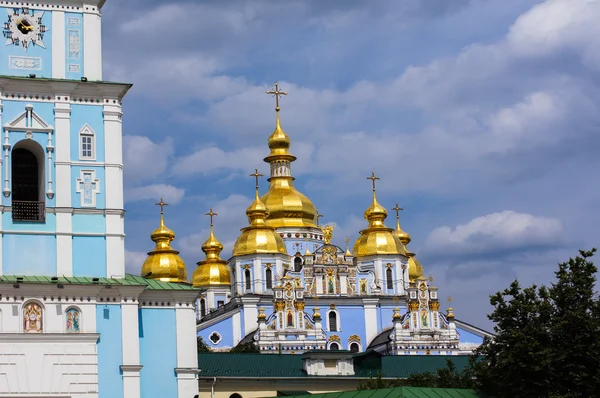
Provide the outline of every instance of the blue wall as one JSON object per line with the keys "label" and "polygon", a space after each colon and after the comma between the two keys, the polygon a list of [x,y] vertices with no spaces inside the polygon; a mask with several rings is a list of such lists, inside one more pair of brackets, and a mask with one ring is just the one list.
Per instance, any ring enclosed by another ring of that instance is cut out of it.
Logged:
{"label": "blue wall", "polygon": [[83,15],[79,13],[65,13],[65,23],[66,25],[65,32],[66,65],[66,79],[80,79],[83,75],[84,40],[83,35]]}
{"label": "blue wall", "polygon": [[[207,328],[198,332],[198,336],[202,337],[205,342],[210,348],[214,348],[233,347],[233,324],[232,319],[233,313],[229,313],[229,317]],[[221,341],[216,345],[211,342],[209,338],[214,331],[218,332],[221,336]]]}
{"label": "blue wall", "polygon": [[72,214],[72,229],[74,233],[105,233],[106,229],[106,220],[104,215],[100,214]]}
{"label": "blue wall", "polygon": [[[0,74],[4,75],[19,76],[27,76],[32,73],[40,77],[52,77],[52,16],[51,12],[45,11],[42,17],[42,24],[46,26],[47,32],[44,34],[43,41],[45,48],[35,46],[30,42],[26,52],[20,43],[19,46],[9,45],[5,45],[6,39],[2,36],[2,42],[0,45],[2,49],[0,53]],[[0,20],[2,25],[8,21],[8,15],[13,13],[13,8],[2,8],[0,11]],[[31,10],[30,12],[38,13],[40,10]],[[24,62],[30,63],[26,66],[21,64]],[[3,26],[0,27],[4,33]]]}
{"label": "blue wall", "polygon": [[176,349],[177,334],[175,313],[175,309],[164,309],[144,308],[139,310],[140,361],[143,366],[141,373],[141,397],[177,397],[177,383],[174,370],[177,366]]}
{"label": "blue wall", "polygon": [[4,234],[2,242],[2,270],[4,275],[32,275],[36,276],[47,275],[56,275],[56,240],[55,236],[47,235],[18,235]]}
{"label": "blue wall", "polygon": [[98,366],[99,398],[123,398],[123,385],[120,367],[122,363],[122,326],[121,309],[120,305],[109,304],[105,305],[99,304],[97,307],[97,332],[101,334],[98,343]]}
{"label": "blue wall", "polygon": [[104,277],[110,277],[107,273],[107,266],[106,241],[105,237],[90,237],[74,236],[72,244],[73,256],[72,254],[73,268],[73,276]]}

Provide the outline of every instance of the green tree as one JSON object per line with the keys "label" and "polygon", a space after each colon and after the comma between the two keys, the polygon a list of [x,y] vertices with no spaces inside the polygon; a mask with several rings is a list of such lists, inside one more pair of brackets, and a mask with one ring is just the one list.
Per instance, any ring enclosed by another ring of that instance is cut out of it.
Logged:
{"label": "green tree", "polygon": [[207,352],[211,351],[209,347],[206,343],[201,336],[197,336],[197,351],[200,352]]}
{"label": "green tree", "polygon": [[516,280],[507,289],[492,296],[490,300],[495,309],[488,318],[496,323],[495,329],[496,335],[493,340],[486,339],[476,352],[471,367],[479,388],[484,392],[497,397],[592,397],[600,388],[598,373],[600,365],[600,343],[599,303],[594,294],[595,274],[597,270],[590,260],[594,253],[594,249],[586,252],[581,251],[579,256],[559,265],[556,275],[557,281],[548,288],[534,286],[522,288]]}
{"label": "green tree", "polygon": [[260,353],[260,351],[258,347],[252,342],[248,342],[246,343],[238,344],[237,346],[233,348],[230,352],[243,353]]}

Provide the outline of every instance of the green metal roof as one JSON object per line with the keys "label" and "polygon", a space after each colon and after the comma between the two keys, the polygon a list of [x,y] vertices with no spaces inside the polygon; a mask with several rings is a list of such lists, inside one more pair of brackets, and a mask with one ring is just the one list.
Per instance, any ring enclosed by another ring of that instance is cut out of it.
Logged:
{"label": "green metal roof", "polygon": [[148,290],[198,290],[190,284],[186,283],[179,283],[165,282],[149,279],[134,275],[126,274],[124,278],[103,278],[81,277],[66,277],[36,276],[6,275],[0,276],[0,283],[8,283],[12,284],[16,283],[31,284],[47,284],[60,283],[64,285],[100,285],[123,286],[144,286]]}
{"label": "green metal roof", "polygon": [[[303,370],[302,354],[295,355],[291,354],[267,354],[222,352],[218,353],[204,352],[197,354],[201,377],[273,378],[288,378],[309,377]],[[383,356],[374,352],[368,352],[354,356],[355,376],[338,376],[343,377],[365,378],[376,377],[380,370],[382,378],[406,378],[415,373],[433,372],[446,367],[446,359],[451,360],[460,372],[469,362],[469,356],[445,356],[437,355],[423,356],[419,355]]]}
{"label": "green metal roof", "polygon": [[374,390],[368,390],[337,392],[317,394],[299,395],[289,398],[477,398],[480,396],[473,390],[461,389],[428,388],[406,387],[391,388]]}

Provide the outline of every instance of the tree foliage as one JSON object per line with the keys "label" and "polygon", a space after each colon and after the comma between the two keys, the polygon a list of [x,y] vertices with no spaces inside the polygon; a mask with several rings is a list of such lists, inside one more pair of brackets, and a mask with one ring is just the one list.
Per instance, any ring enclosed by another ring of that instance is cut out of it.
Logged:
{"label": "tree foliage", "polygon": [[496,335],[493,340],[486,339],[476,352],[476,356],[484,356],[480,361],[472,361],[472,368],[480,390],[494,397],[592,397],[600,390],[600,302],[595,292],[596,268],[590,259],[596,250],[580,251],[578,256],[560,264],[556,276],[556,280],[550,287],[540,286],[522,288],[516,280],[506,289],[491,296],[490,302],[495,308],[488,318],[496,323],[495,329]]}
{"label": "tree foliage", "polygon": [[233,348],[230,352],[243,353],[260,353],[260,351],[258,347],[252,342],[246,342],[248,343],[243,343],[239,344]]}
{"label": "tree foliage", "polygon": [[446,368],[438,369],[436,373],[430,372],[416,373],[405,379],[397,379],[391,380],[382,378],[381,372],[378,373],[377,377],[360,382],[357,389],[360,390],[369,390],[404,386],[409,387],[452,388],[473,388],[474,384],[468,368],[463,371],[458,371],[451,360],[447,360]]}
{"label": "tree foliage", "polygon": [[209,347],[206,343],[201,336],[197,336],[197,351],[200,352],[207,352],[211,351]]}

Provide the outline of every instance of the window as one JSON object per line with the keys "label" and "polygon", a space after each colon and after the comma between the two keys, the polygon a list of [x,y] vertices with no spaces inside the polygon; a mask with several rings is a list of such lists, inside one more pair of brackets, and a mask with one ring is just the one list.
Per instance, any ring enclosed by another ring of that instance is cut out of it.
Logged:
{"label": "window", "polygon": [[13,220],[24,221],[45,221],[45,194],[44,190],[45,172],[45,156],[44,151],[40,145],[35,141],[26,139],[21,141],[16,144],[11,153],[12,187],[12,216]]}
{"label": "window", "polygon": [[221,336],[218,332],[215,331],[210,334],[209,339],[212,344],[216,345],[220,342],[222,337]]}
{"label": "window", "polygon": [[242,398],[242,396],[240,394],[236,393],[232,394],[231,394],[229,398]]}
{"label": "window", "polygon": [[245,288],[248,290],[250,290],[252,286],[251,279],[251,273],[249,269],[246,269],[245,272]]}
{"label": "window", "polygon": [[270,268],[269,268],[265,271],[266,287],[268,289],[272,289],[272,272]]}
{"label": "window", "polygon": [[329,350],[336,351],[336,350],[340,350],[340,347],[338,343],[337,343],[334,342],[330,344],[329,349]]}
{"label": "window", "polygon": [[200,311],[201,317],[204,317],[206,314],[206,302],[204,298],[203,297],[200,301]]}
{"label": "window", "polygon": [[66,312],[66,332],[71,333],[76,333],[80,332],[81,314],[79,308],[69,308]]}
{"label": "window", "polygon": [[80,131],[79,135],[80,139],[80,159],[85,160],[95,160],[95,133],[87,123]]}
{"label": "window", "polygon": [[217,302],[217,307],[220,307],[224,306],[224,301],[220,300],[218,301]]}
{"label": "window", "polygon": [[387,268],[386,272],[387,288],[388,289],[393,289],[393,273],[391,268]]}
{"label": "window", "polygon": [[337,315],[335,311],[330,311],[328,315],[329,321],[329,331],[338,331],[337,322]]}
{"label": "window", "polygon": [[359,344],[355,342],[354,342],[350,344],[350,351],[353,353],[358,353],[360,350]]}
{"label": "window", "polygon": [[294,268],[295,272],[300,272],[302,268],[302,260],[300,257],[296,257],[294,260]]}

